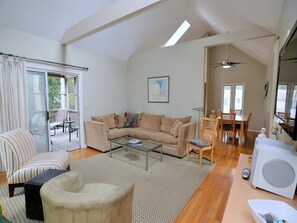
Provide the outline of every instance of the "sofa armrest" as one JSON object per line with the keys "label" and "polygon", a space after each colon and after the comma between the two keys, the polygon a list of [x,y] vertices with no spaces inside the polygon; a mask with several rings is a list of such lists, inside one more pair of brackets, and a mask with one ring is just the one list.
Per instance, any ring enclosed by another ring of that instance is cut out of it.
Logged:
{"label": "sofa armrest", "polygon": [[99,150],[103,152],[109,150],[110,146],[107,135],[108,129],[105,123],[101,122],[93,121],[84,121],[85,132],[86,144],[89,147],[91,147]]}
{"label": "sofa armrest", "polygon": [[188,139],[192,139],[195,138],[196,127],[196,123],[195,122],[191,122],[182,125],[179,130],[178,137],[178,144],[177,142],[178,149],[178,153],[182,158],[186,153],[186,143]]}

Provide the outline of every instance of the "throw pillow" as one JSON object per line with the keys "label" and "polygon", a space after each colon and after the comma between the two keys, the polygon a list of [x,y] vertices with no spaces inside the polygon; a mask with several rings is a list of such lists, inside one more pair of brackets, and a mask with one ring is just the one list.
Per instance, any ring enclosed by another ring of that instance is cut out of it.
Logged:
{"label": "throw pillow", "polygon": [[132,127],[136,127],[138,116],[138,114],[135,114],[127,112],[125,114],[125,119],[124,126],[125,128]]}
{"label": "throw pillow", "polygon": [[166,116],[162,118],[161,123],[161,131],[164,132],[170,133],[172,127],[176,120],[179,120],[180,121],[184,124],[189,123],[191,119],[191,116],[188,116],[180,118],[174,118],[166,117]]}
{"label": "throw pillow", "polygon": [[141,122],[143,114],[145,113],[142,112],[138,114],[137,122],[136,126],[139,127],[140,127]]}
{"label": "throw pillow", "polygon": [[124,126],[124,124],[126,119],[124,114],[119,114],[114,117],[116,117],[115,120],[116,124],[115,122],[116,128],[123,128]]}
{"label": "throw pillow", "polygon": [[180,126],[184,124],[180,121],[178,120],[176,120],[170,131],[171,134],[176,138],[178,135]]}

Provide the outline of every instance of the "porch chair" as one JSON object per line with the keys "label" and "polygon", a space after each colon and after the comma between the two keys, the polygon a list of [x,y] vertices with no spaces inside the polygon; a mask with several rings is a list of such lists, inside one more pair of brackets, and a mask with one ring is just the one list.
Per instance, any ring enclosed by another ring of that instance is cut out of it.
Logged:
{"label": "porch chair", "polygon": [[116,222],[127,223],[132,223],[132,204],[133,198],[134,182],[126,181],[119,185],[116,185],[104,183],[95,183],[83,184],[81,176],[78,172],[70,171],[54,178],[43,185],[40,191],[43,206],[44,218],[44,223],[70,223],[74,222],[85,223],[95,223],[99,222],[106,223],[112,223]]}
{"label": "porch chair", "polygon": [[231,134],[232,134],[232,145],[235,145],[236,131],[235,121],[236,113],[221,113],[220,123],[220,137],[222,142],[225,140],[223,140],[226,133],[227,137]]}
{"label": "porch chair", "polygon": [[37,154],[37,148],[33,137],[28,130],[22,129],[16,129],[11,131],[4,133],[0,135],[0,152],[1,156],[6,172],[7,179],[8,183],[9,195],[11,198],[14,194],[14,189],[17,187],[22,187],[24,183],[48,169],[63,169],[61,170],[69,169],[70,161],[70,157],[69,153],[64,151],[54,152],[49,152],[41,153]]}
{"label": "porch chair", "polygon": [[79,127],[79,122],[78,113],[74,112],[70,112],[69,115],[69,119],[68,123],[69,123],[68,127],[69,137],[69,142],[71,141],[71,137],[73,132],[76,132],[76,136],[78,139]]}
{"label": "porch chair", "polygon": [[212,118],[203,117],[200,122],[199,136],[199,140],[194,140],[187,142],[187,159],[189,159],[190,153],[193,149],[197,149],[199,152],[199,164],[201,167],[202,162],[203,154],[204,151],[211,150],[211,164],[213,164],[213,152],[214,144],[216,140],[215,139],[217,132],[218,119]]}
{"label": "porch chair", "polygon": [[65,130],[65,126],[66,128],[65,121],[67,120],[68,116],[68,109],[58,109],[55,115],[54,122],[51,122],[50,125],[50,130],[54,130],[54,134],[51,136],[55,136],[56,134],[56,130],[58,127],[62,127],[63,129],[63,133]]}

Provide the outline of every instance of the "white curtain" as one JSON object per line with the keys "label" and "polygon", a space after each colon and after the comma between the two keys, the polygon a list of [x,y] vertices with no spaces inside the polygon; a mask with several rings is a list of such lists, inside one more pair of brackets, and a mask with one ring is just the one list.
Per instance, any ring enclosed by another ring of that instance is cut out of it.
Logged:
{"label": "white curtain", "polygon": [[[18,128],[23,128],[27,129],[29,128],[27,100],[26,76],[26,72],[24,60],[11,57],[1,56],[0,59],[0,134],[4,132]],[[0,168],[1,172],[2,162],[0,158],[1,163]]]}

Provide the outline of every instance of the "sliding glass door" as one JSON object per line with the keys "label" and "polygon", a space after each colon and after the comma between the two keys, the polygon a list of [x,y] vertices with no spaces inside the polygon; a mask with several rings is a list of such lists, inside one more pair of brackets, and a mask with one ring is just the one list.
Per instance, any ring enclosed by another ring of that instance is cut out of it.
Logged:
{"label": "sliding glass door", "polygon": [[49,137],[47,100],[47,73],[41,71],[27,70],[27,77],[28,99],[29,121],[29,129],[35,140],[37,147],[39,153],[49,151]]}

